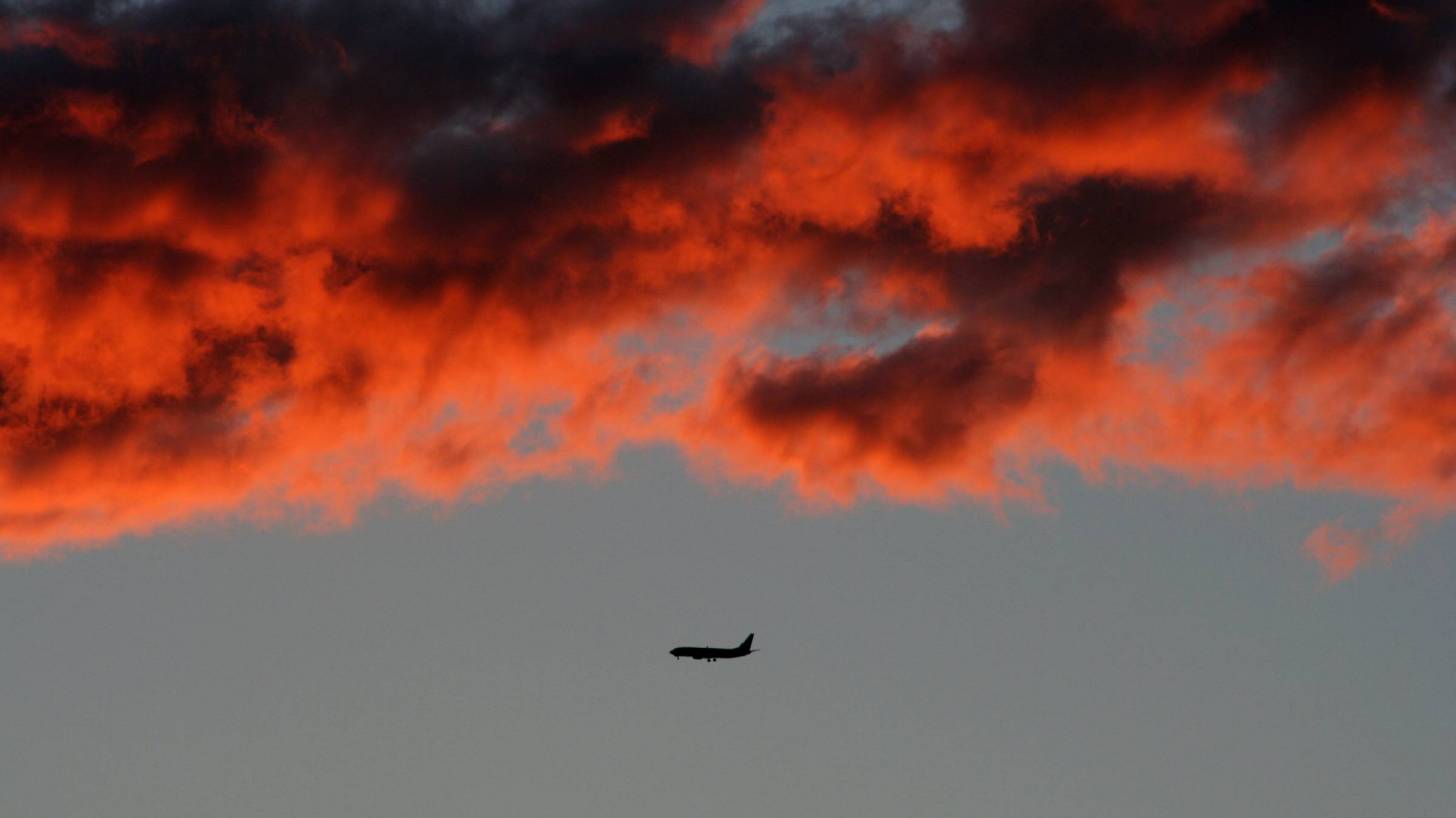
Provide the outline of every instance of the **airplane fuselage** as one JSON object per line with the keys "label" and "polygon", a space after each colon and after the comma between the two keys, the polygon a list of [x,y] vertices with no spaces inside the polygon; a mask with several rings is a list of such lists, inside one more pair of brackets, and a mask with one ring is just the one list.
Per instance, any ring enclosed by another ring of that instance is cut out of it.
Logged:
{"label": "airplane fuselage", "polygon": [[742,657],[754,652],[751,647],[753,637],[751,633],[748,638],[736,648],[726,648],[682,646],[673,649],[669,652],[676,658],[690,658],[696,660],[716,661],[720,659]]}

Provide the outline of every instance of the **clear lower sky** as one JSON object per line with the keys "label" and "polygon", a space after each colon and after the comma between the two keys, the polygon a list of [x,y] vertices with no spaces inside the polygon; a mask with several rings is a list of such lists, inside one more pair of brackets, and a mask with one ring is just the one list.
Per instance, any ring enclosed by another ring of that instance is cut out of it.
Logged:
{"label": "clear lower sky", "polygon": [[[1450,525],[1437,527],[1393,560],[1330,588],[1295,546],[1307,529],[1336,513],[1355,519],[1374,510],[1351,498],[1272,491],[1229,494],[1153,485],[1087,485],[1068,473],[1053,475],[1053,512],[996,514],[975,505],[936,510],[870,505],[825,515],[795,512],[774,493],[705,485],[661,450],[627,454],[615,480],[530,483],[446,514],[385,501],[350,530],[320,534],[226,526],[129,540],[112,549],[0,568],[0,814],[16,818],[103,815],[113,818],[488,816],[1019,816],[1085,818],[1276,816],[1445,818],[1456,801],[1456,594]],[[667,650],[681,644],[734,645],[752,630],[761,653],[712,664],[673,660]]]}

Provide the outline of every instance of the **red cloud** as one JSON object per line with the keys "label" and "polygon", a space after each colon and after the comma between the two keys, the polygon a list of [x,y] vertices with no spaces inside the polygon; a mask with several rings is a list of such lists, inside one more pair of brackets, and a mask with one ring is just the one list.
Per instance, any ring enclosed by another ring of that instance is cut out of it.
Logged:
{"label": "red cloud", "polygon": [[1338,583],[1348,578],[1371,558],[1371,546],[1359,533],[1351,531],[1337,524],[1327,523],[1315,529],[1306,540],[1303,548],[1305,553],[1318,564],[1327,583],[1332,584]]}
{"label": "red cloud", "polygon": [[[0,548],[15,558],[203,517],[311,512],[342,521],[387,484],[443,501],[516,479],[604,467],[622,445],[663,441],[750,479],[787,480],[802,494],[848,502],[868,492],[908,499],[1035,496],[1035,463],[1046,458],[1169,470],[1192,476],[1358,489],[1436,510],[1451,505],[1456,452],[1444,443],[1453,415],[1449,216],[1430,216],[1453,181],[1442,148],[1451,125],[1446,74],[1456,20],[1434,6],[1415,25],[1354,1],[1315,11],[1238,2],[1202,3],[1177,18],[1146,2],[970,4],[965,27],[926,33],[907,20],[841,12],[756,32],[751,2],[532,4],[502,15],[423,4],[277,6],[267,13],[177,0],[91,12],[0,12],[0,16]],[[1164,328],[1181,359],[1135,354],[1167,296],[1209,293],[1207,309]],[[1361,561],[1332,530],[1310,540],[1333,582]],[[774,342],[786,330],[820,339],[819,350],[793,355]],[[1311,235],[1337,236],[1314,262],[1286,255]]]}

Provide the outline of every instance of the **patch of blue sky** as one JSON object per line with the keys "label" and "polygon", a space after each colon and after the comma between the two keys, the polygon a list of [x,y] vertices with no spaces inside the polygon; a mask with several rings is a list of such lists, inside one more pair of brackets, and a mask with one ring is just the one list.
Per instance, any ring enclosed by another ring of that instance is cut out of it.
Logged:
{"label": "patch of blue sky", "polygon": [[571,406],[570,402],[562,400],[541,405],[535,408],[525,423],[513,434],[508,443],[509,448],[517,455],[524,456],[553,450],[560,445],[560,438],[556,427],[562,417]]}
{"label": "patch of blue sky", "polygon": [[829,323],[820,325],[802,324],[781,329],[767,335],[767,348],[778,357],[793,358],[849,352],[882,356],[897,350],[934,325],[929,323],[898,320],[887,322],[887,326],[871,331],[862,331],[846,325]]}
{"label": "patch of blue sky", "polygon": [[1278,254],[1284,259],[1302,265],[1314,264],[1341,248],[1345,244],[1346,230],[1338,228],[1324,228],[1310,232]]}
{"label": "patch of blue sky", "polygon": [[[1382,232],[1409,235],[1429,218],[1446,216],[1456,210],[1456,184],[1441,184],[1424,177],[1410,180],[1407,189],[1384,210],[1372,220],[1373,225]],[[1446,149],[1438,161],[1449,167],[1456,162],[1456,151]]]}
{"label": "patch of blue sky", "polygon": [[843,273],[844,290],[839,296],[822,300],[800,299],[790,307],[787,318],[763,334],[764,345],[773,354],[789,358],[850,352],[880,356],[901,348],[919,334],[941,325],[922,316],[903,315],[890,311],[870,311],[863,306],[860,297],[865,282],[863,271],[850,270]]}
{"label": "patch of blue sky", "polygon": [[828,19],[845,17],[880,18],[893,18],[897,23],[908,26],[911,31],[929,34],[955,30],[961,26],[965,18],[961,5],[953,0],[865,0],[859,2],[841,0],[769,0],[759,12],[745,33],[745,39],[757,46],[772,46],[794,33],[813,29],[809,28]]}

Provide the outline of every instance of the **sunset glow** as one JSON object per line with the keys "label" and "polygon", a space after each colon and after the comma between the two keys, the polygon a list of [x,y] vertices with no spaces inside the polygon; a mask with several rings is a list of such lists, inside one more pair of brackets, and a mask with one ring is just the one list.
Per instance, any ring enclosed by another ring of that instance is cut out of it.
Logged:
{"label": "sunset glow", "polygon": [[[1140,1],[968,3],[950,28],[867,10],[761,25],[756,2],[522,4],[491,10],[467,5],[321,2],[83,4],[0,16],[0,546],[7,558],[24,559],[172,525],[235,517],[342,524],[386,488],[447,504],[523,478],[602,473],[625,446],[671,445],[705,475],[781,487],[799,501],[836,506],[875,496],[905,502],[1041,502],[1039,468],[1068,461],[1092,479],[1110,469],[1237,487],[1283,484],[1380,496],[1410,526],[1456,507],[1456,161],[1456,17],[1448,3],[1191,1],[1177,16]],[[1346,578],[1400,531],[1359,534],[1330,521],[1303,546],[1332,583]]]}

